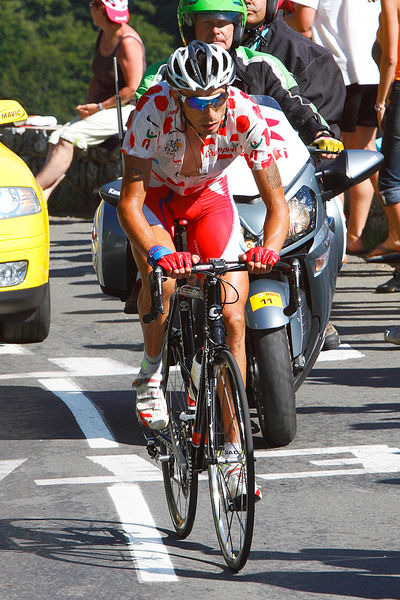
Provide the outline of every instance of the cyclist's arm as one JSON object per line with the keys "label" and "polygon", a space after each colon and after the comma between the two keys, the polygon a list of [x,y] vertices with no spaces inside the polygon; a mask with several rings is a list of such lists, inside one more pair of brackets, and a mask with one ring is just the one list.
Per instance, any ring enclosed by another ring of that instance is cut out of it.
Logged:
{"label": "cyclist's arm", "polygon": [[120,223],[126,234],[132,246],[145,257],[147,258],[149,250],[158,243],[143,213],[143,205],[147,190],[152,166],[152,159],[144,159],[129,155],[126,155],[120,197],[117,212]]}
{"label": "cyclist's arm", "polygon": [[280,176],[279,171],[274,161],[271,165],[263,169],[252,171],[256,183],[261,197],[265,204],[267,209],[267,213],[264,225],[264,237],[263,246],[274,251],[279,254],[287,237],[289,229],[289,209],[285,198]]}

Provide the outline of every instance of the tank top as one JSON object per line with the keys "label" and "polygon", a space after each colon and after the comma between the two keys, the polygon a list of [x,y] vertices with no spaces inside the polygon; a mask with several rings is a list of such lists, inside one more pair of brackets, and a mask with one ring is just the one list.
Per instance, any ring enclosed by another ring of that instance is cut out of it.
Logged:
{"label": "tank top", "polygon": [[[129,37],[137,38],[133,35],[128,34],[121,37],[117,45],[111,54],[107,56],[100,55],[100,44],[102,33],[100,30],[96,43],[93,62],[92,60],[92,70],[96,81],[96,85],[92,95],[88,101],[98,103],[103,101],[115,95],[114,63],[113,62],[114,58],[117,54],[121,43],[124,38]],[[119,64],[117,66],[119,87],[120,89],[126,86],[126,82]]]}
{"label": "tank top", "polygon": [[395,74],[395,80],[400,80],[400,23],[399,23],[398,42],[398,46],[397,59],[398,57],[397,64]]}

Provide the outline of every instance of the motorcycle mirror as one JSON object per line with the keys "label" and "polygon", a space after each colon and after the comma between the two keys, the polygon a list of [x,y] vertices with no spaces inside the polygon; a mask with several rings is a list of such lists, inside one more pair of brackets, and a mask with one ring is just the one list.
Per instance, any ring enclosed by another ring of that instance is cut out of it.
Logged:
{"label": "motorcycle mirror", "polygon": [[326,201],[368,178],[379,169],[379,167],[383,161],[383,156],[380,152],[365,150],[345,150],[340,153],[338,157],[324,165],[319,172],[314,173],[320,183],[322,199]]}

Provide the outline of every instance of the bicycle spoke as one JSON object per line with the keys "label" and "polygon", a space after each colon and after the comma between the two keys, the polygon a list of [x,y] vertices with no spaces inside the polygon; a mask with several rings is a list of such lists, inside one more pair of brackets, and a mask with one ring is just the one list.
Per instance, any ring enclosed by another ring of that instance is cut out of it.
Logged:
{"label": "bicycle spoke", "polygon": [[[183,538],[189,535],[193,526],[196,509],[198,476],[193,472],[192,463],[191,422],[181,420],[181,414],[187,411],[187,389],[182,373],[183,368],[181,360],[182,355],[178,343],[173,343],[169,347],[167,343],[163,353],[165,380],[165,392],[168,410],[170,418],[169,429],[172,443],[169,451],[169,460],[162,463],[162,469],[167,502],[172,521],[179,536]],[[165,445],[162,450],[166,450]]]}
{"label": "bicycle spoke", "polygon": [[[214,404],[214,418],[210,420],[213,425],[210,430],[210,453],[215,452],[214,457],[210,455],[209,482],[215,528],[222,553],[227,564],[235,571],[240,570],[245,564],[250,550],[254,521],[255,479],[251,430],[247,404],[242,380],[237,365],[229,351],[223,351],[220,356],[219,364],[215,366],[215,371],[213,380]],[[232,455],[226,454],[226,443],[232,451]]]}

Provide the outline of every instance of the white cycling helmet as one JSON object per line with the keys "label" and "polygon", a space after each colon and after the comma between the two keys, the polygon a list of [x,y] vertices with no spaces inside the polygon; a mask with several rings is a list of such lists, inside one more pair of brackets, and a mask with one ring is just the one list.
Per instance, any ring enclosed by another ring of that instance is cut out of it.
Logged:
{"label": "white cycling helmet", "polygon": [[232,58],[229,53],[219,46],[214,44],[207,44],[196,39],[185,47],[178,48],[170,57],[167,64],[165,78],[170,87],[176,90],[190,90],[194,91],[198,89],[206,91],[210,89],[215,89],[231,84],[235,78],[235,67]]}

